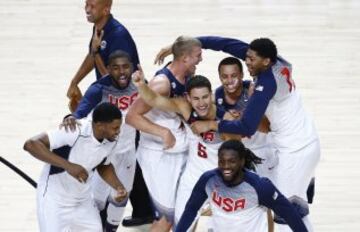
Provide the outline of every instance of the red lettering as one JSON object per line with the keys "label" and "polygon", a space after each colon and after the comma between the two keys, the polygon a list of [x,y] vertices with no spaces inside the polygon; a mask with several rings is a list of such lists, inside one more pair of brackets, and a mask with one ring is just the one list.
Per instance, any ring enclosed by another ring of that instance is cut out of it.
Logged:
{"label": "red lettering", "polygon": [[223,205],[222,209],[228,212],[234,211],[233,207],[233,203],[234,203],[232,199],[230,198],[225,198],[223,199],[223,203],[224,207]]}
{"label": "red lettering", "polygon": [[291,79],[291,74],[288,68],[286,67],[284,67],[281,71],[281,73],[285,78],[289,86],[289,92],[291,92],[293,87],[295,88],[295,84],[292,78]]}
{"label": "red lettering", "polygon": [[207,158],[206,146],[205,146],[199,142],[198,145],[198,156],[202,158]]}
{"label": "red lettering", "polygon": [[235,201],[234,211],[235,211],[240,208],[240,209],[244,209],[245,205],[245,199],[239,199]]}
{"label": "red lettering", "polygon": [[235,199],[227,197],[221,197],[218,193],[217,191],[213,191],[212,194],[212,201],[218,206],[222,209],[227,212],[232,212],[236,211],[240,209],[240,210],[245,208],[245,204],[246,200],[243,198]]}
{"label": "red lettering", "polygon": [[120,110],[124,110],[128,108],[129,107],[129,103],[130,97],[126,96],[124,96],[118,99],[118,107]]}
{"label": "red lettering", "polygon": [[216,191],[215,191],[213,192],[212,193],[212,198],[213,202],[219,206],[220,208],[222,203],[222,198],[218,195]]}
{"label": "red lettering", "polygon": [[136,93],[132,94],[131,96],[127,96],[117,97],[110,94],[108,96],[109,103],[110,103],[116,106],[121,110],[126,110],[136,99],[138,95],[137,91]]}

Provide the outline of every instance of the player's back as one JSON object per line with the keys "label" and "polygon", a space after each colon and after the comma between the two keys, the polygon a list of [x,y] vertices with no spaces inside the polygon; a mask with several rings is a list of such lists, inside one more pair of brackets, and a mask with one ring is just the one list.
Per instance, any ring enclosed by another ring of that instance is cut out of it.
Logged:
{"label": "player's back", "polygon": [[279,57],[277,61],[272,67],[272,73],[275,79],[276,85],[276,93],[270,101],[265,113],[270,122],[270,126],[274,141],[278,149],[285,149],[289,151],[294,151],[300,149],[313,141],[318,137],[312,120],[305,111],[302,104],[301,98],[298,92],[296,91],[294,82],[291,77],[292,68],[290,63]]}

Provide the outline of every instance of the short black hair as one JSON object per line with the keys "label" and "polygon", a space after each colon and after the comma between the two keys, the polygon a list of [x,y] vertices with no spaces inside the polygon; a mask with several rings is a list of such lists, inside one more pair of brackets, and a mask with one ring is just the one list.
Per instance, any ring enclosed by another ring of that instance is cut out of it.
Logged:
{"label": "short black hair", "polygon": [[120,110],[114,105],[110,103],[106,102],[105,102],[96,106],[93,112],[92,119],[94,123],[100,122],[109,123],[110,123],[114,120],[119,119],[121,120],[122,118],[122,114]]}
{"label": "short black hair", "polygon": [[200,75],[195,75],[187,80],[185,88],[187,93],[189,94],[192,89],[197,88],[208,88],[208,89],[211,93],[212,89],[211,84],[208,78],[204,76]]}
{"label": "short black hair", "polygon": [[226,65],[237,65],[241,73],[243,72],[243,68],[242,64],[239,59],[238,59],[234,57],[227,57],[220,61],[220,62],[218,66],[218,71],[220,74],[220,70],[221,66]]}
{"label": "short black hair", "polygon": [[277,50],[276,46],[274,42],[268,38],[259,38],[254,40],[250,43],[250,44],[249,48],[254,51],[260,56],[264,58],[270,58],[271,62],[275,63],[277,59]]}
{"label": "short black hair", "polygon": [[246,148],[242,142],[238,140],[228,140],[221,144],[220,148],[218,150],[218,156],[222,150],[232,150],[237,152],[239,158],[241,159],[245,159],[245,163],[244,167],[248,169],[255,170],[256,165],[261,163],[262,159],[256,156],[250,149]]}
{"label": "short black hair", "polygon": [[120,58],[126,58],[132,66],[132,61],[130,55],[126,52],[122,50],[116,50],[112,52],[109,56],[108,60],[108,64],[111,65],[111,64],[115,59]]}

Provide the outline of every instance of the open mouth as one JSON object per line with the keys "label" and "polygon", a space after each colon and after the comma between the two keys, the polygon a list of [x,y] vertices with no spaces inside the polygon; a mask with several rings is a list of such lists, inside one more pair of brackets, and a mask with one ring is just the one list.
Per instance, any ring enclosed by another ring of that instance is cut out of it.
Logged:
{"label": "open mouth", "polygon": [[225,178],[226,177],[231,177],[233,172],[231,171],[233,170],[223,170],[222,172]]}

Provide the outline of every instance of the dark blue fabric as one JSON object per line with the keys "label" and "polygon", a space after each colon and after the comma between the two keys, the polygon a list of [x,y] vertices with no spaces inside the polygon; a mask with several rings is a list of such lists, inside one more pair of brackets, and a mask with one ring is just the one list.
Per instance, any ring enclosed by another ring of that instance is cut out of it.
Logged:
{"label": "dark blue fabric", "polygon": [[[71,147],[69,146],[64,146],[53,150],[52,152],[61,157],[67,160],[68,160],[71,149]],[[60,173],[65,171],[65,170],[59,167],[58,167],[51,165],[50,168],[49,175],[56,174]]]}
{"label": "dark blue fabric", "polygon": [[[137,50],[136,45],[131,35],[124,25],[123,25],[110,15],[110,17],[105,25],[103,29],[104,33],[102,40],[103,46],[105,41],[107,47],[99,49],[99,53],[106,67],[108,64],[108,59],[110,54],[116,50],[123,50],[129,54],[135,70],[137,70],[137,64],[139,64],[139,59]],[[102,77],[97,68],[95,66],[96,72],[96,76],[98,80]],[[91,49],[91,40],[89,48]],[[94,26],[93,33],[94,33],[95,28]]]}
{"label": "dark blue fabric", "polygon": [[162,74],[166,76],[168,79],[170,83],[170,93],[169,97],[172,97],[183,96],[185,92],[185,85],[179,82],[169,69],[166,67],[168,64],[163,68],[161,69],[156,72],[155,76]]}
{"label": "dark blue fabric", "polygon": [[73,114],[74,118],[80,119],[85,117],[90,113],[92,109],[94,109],[97,104],[101,102],[102,98],[102,91],[104,86],[109,86],[113,84],[111,77],[109,75],[105,77],[100,79],[95,82],[89,87],[85,93],[84,97],[81,100],[76,110]]}
{"label": "dark blue fabric", "polygon": [[[219,124],[219,133],[234,133],[249,137],[254,134],[265,112],[270,100],[274,95],[276,91],[276,83],[271,67],[263,72],[257,77],[257,81],[255,85],[255,89],[254,93],[251,97],[243,115],[240,120],[230,121],[221,121]],[[247,51],[249,47],[248,44],[236,39],[211,36],[204,37],[198,37],[205,49],[211,49],[217,51],[222,51],[230,54],[243,60],[245,60]],[[256,90],[258,86],[263,91]]]}

